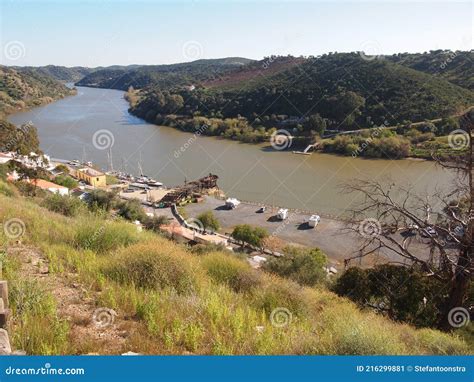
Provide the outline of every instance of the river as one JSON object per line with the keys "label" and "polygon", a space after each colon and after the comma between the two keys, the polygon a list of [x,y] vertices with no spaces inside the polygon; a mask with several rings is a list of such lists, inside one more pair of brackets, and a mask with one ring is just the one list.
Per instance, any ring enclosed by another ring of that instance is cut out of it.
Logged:
{"label": "river", "polygon": [[173,128],[153,125],[133,116],[128,113],[128,104],[123,98],[123,91],[78,87],[78,94],[41,107],[11,115],[9,120],[16,125],[32,121],[38,130],[42,150],[55,158],[89,160],[105,170],[109,167],[108,150],[97,149],[93,142],[94,133],[102,129],[110,131],[114,143],[111,149],[113,168],[137,174],[139,161],[145,173],[169,186],[182,184],[185,180],[193,180],[211,173],[218,174],[220,187],[230,196],[252,201],[337,215],[341,214],[353,203],[355,195],[341,193],[341,185],[357,178],[367,178],[393,182],[399,185],[412,187],[415,192],[422,194],[428,193],[438,187],[445,187],[452,183],[453,175],[431,162],[414,160],[372,160],[315,153],[310,156],[296,155],[288,151],[276,151],[267,145],[251,145],[213,137],[195,136]]}

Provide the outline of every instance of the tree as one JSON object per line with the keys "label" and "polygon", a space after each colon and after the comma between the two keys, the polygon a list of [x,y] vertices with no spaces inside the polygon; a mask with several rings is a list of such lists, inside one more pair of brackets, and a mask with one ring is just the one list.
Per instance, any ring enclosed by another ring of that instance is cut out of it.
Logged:
{"label": "tree", "polygon": [[30,123],[24,124],[18,127],[11,123],[4,120],[0,120],[0,151],[7,152],[12,151],[23,155],[27,155],[33,152],[37,154],[41,154],[41,150],[39,148],[39,141],[36,128]]}
{"label": "tree", "polygon": [[407,267],[389,264],[384,264],[367,269],[352,267],[346,270],[337,280],[332,289],[339,295],[344,296],[356,302],[359,306],[372,309],[389,317],[394,320],[409,323],[420,327],[436,325],[437,315],[443,296],[443,283],[433,278],[426,278],[417,267]]}
{"label": "tree", "polygon": [[[360,258],[370,254],[388,254],[397,260],[392,261],[411,268],[416,267],[428,279],[435,279],[444,284],[444,298],[439,310],[437,325],[442,330],[453,330],[450,324],[452,312],[466,306],[468,293],[472,282],[472,274],[474,267],[474,146],[472,132],[474,121],[474,109],[460,118],[460,125],[464,132],[458,132],[457,136],[449,137],[453,151],[444,155],[441,160],[435,151],[432,156],[442,166],[455,172],[457,177],[450,191],[437,191],[427,197],[416,195],[409,189],[397,188],[393,185],[385,185],[375,181],[358,181],[346,186],[346,191],[362,194],[363,200],[359,206],[353,210],[353,219],[355,224],[352,229],[362,234],[365,242],[356,255],[346,260],[347,265],[353,258]],[[414,244],[420,241],[419,235],[425,236],[426,252]],[[373,218],[360,220],[368,216]]]}
{"label": "tree", "polygon": [[320,135],[320,136],[324,135],[324,133],[326,129],[326,120],[323,118],[318,114],[314,114],[309,116],[308,120],[305,122],[304,126],[305,130],[309,131],[313,131]]}
{"label": "tree", "polygon": [[217,231],[220,227],[219,221],[217,219],[214,215],[212,211],[208,211],[199,215],[197,218],[201,223],[204,229],[204,233],[208,229],[215,231]]}
{"label": "tree", "polygon": [[264,239],[268,236],[268,232],[264,229],[259,227],[253,227],[247,224],[243,224],[241,225],[237,225],[234,229],[231,235],[235,240],[240,241],[243,245],[246,243],[252,246],[261,247]]}
{"label": "tree", "polygon": [[290,279],[302,285],[306,285],[313,286],[326,280],[326,271],[324,268],[327,263],[327,257],[317,248],[301,248],[290,246],[283,250],[285,256],[271,258],[263,264],[262,268],[267,271]]}

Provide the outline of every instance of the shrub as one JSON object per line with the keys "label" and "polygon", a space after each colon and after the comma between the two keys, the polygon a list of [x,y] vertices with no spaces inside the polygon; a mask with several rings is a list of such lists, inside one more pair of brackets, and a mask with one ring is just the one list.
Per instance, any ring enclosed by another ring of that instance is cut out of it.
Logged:
{"label": "shrub", "polygon": [[38,355],[52,355],[63,354],[67,351],[69,327],[66,321],[59,318],[56,309],[56,304],[53,297],[41,287],[38,282],[19,279],[13,279],[10,284],[10,303],[14,319],[12,322],[13,329],[11,338],[13,347],[25,350],[27,354]]}
{"label": "shrub", "polygon": [[209,276],[216,282],[228,285],[232,289],[237,292],[246,292],[260,285],[261,281],[258,273],[250,267],[250,265],[243,261],[226,254],[218,253],[212,253],[203,257],[203,264]]}
{"label": "shrub", "polygon": [[324,282],[326,279],[326,272],[324,268],[327,263],[327,257],[318,249],[307,249],[290,246],[284,249],[285,256],[270,259],[264,263],[262,268],[267,271],[292,280],[302,285],[315,285]]}
{"label": "shrub", "polygon": [[142,244],[137,244],[122,251],[116,256],[112,260],[109,265],[104,267],[103,271],[106,276],[121,283],[134,285],[141,288],[152,289],[172,289],[181,294],[185,294],[193,292],[198,288],[198,273],[197,268],[193,260],[169,244],[165,245],[159,241],[155,241]]}
{"label": "shrub", "polygon": [[16,193],[14,189],[8,184],[1,181],[0,182],[0,194],[2,194],[8,197],[12,197],[16,196]]}
{"label": "shrub", "polygon": [[137,220],[144,221],[146,217],[146,215],[143,209],[139,200],[137,199],[133,199],[129,200],[123,201],[118,205],[118,214],[122,217],[128,220],[133,221]]}
{"label": "shrub", "polygon": [[138,242],[140,233],[139,233],[134,225],[123,222],[111,222],[101,221],[99,222],[84,222],[78,226],[74,239],[74,243],[77,248],[84,249],[88,249],[96,252],[100,254],[114,250],[121,247],[125,247]]}
{"label": "shrub", "polygon": [[370,269],[348,268],[337,280],[333,288],[336,293],[349,298],[363,307],[369,306],[374,308],[377,312],[388,315],[393,320],[405,322],[420,326],[434,326],[442,308],[442,294],[443,284],[436,280],[424,277],[419,271],[402,266],[390,265],[379,265]]}
{"label": "shrub", "polygon": [[161,226],[168,224],[170,219],[166,216],[162,215],[159,216],[147,217],[144,220],[143,224],[146,229],[156,232],[160,232]]}
{"label": "shrub", "polygon": [[74,179],[71,177],[67,175],[57,175],[59,176],[55,177],[54,182],[59,185],[61,185],[68,188],[69,189],[73,189],[77,187],[78,187],[78,182]]}
{"label": "shrub", "polygon": [[88,204],[90,209],[94,211],[101,209],[106,211],[110,211],[114,207],[117,202],[117,198],[115,194],[111,192],[109,192],[102,190],[93,190],[89,195],[87,199]]}
{"label": "shrub", "polygon": [[43,201],[42,205],[51,211],[62,214],[66,216],[76,216],[85,209],[84,203],[80,200],[76,198],[69,196],[64,196],[57,194],[51,194],[46,197]]}
{"label": "shrub", "polygon": [[287,280],[283,280],[277,277],[270,277],[265,280],[264,285],[254,291],[254,304],[258,309],[262,309],[269,315],[277,308],[287,308],[292,314],[302,314],[306,313],[308,309],[308,305],[306,299],[302,296],[303,288],[296,283]]}

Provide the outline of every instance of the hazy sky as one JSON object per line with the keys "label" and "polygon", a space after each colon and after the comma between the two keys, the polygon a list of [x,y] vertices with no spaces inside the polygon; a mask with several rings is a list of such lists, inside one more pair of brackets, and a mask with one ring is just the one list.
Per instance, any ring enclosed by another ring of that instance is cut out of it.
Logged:
{"label": "hazy sky", "polygon": [[1,63],[7,65],[33,65],[100,66],[116,64],[152,64],[181,62],[202,58],[214,58],[230,56],[240,56],[258,59],[270,54],[314,55],[334,51],[342,52],[363,50],[371,54],[388,54],[396,52],[421,52],[434,49],[472,50],[473,8],[471,2],[395,2],[375,1],[371,2],[269,1],[123,1],[104,0],[88,1],[0,0],[1,6]]}

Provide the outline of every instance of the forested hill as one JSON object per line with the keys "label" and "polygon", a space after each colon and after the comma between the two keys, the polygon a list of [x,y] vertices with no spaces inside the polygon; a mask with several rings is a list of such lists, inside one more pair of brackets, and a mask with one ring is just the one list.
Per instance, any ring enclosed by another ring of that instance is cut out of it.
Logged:
{"label": "forested hill", "polygon": [[164,65],[157,65],[133,67],[111,67],[95,71],[76,83],[79,86],[85,86],[126,90],[130,87],[137,88],[143,88],[148,86],[155,85],[162,87],[169,87],[183,85],[188,85],[205,81],[210,81],[224,74],[249,63],[251,60],[244,58],[234,57],[219,59],[199,60],[187,63]]}
{"label": "forested hill", "polygon": [[403,53],[385,57],[389,60],[416,70],[431,74],[437,77],[443,78],[451,82],[467,89],[474,90],[474,53],[471,51],[461,51],[438,50],[425,53]]}
{"label": "forested hill", "polygon": [[76,66],[78,67],[70,67],[51,65],[35,67],[30,66],[28,67],[13,67],[16,71],[31,73],[35,73],[39,75],[47,76],[59,81],[66,82],[75,82],[98,69]]}
{"label": "forested hill", "polygon": [[356,53],[341,53],[308,58],[271,57],[259,62],[255,62],[228,73],[220,78],[208,81],[194,90],[181,86],[165,89],[157,86],[143,91],[131,112],[152,122],[158,116],[173,114],[190,117],[198,115],[221,118],[244,117],[255,125],[274,126],[281,116],[300,118],[318,114],[327,120],[329,127],[355,129],[388,122],[391,126],[407,120],[420,121],[451,115],[461,111],[474,103],[474,93],[444,79],[397,64],[385,58],[367,59]]}
{"label": "forested hill", "polygon": [[29,107],[45,104],[64,97],[68,95],[74,94],[74,91],[68,88],[63,84],[50,76],[33,69],[25,68],[18,70],[0,65],[0,118],[2,118],[7,114]]}

